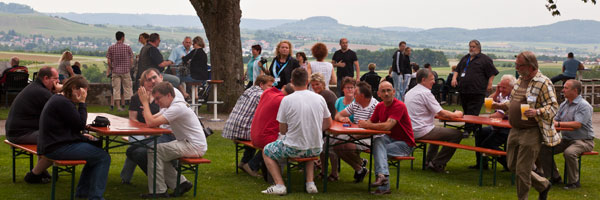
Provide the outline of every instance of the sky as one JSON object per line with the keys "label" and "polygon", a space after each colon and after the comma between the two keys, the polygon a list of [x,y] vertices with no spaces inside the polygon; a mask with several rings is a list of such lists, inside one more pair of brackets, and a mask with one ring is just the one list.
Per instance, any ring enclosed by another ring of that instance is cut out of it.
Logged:
{"label": "sky", "polygon": [[[600,5],[594,5],[590,3],[584,3],[580,0],[566,0],[556,1],[562,16],[553,17],[545,6],[547,0],[294,0],[241,0],[242,18],[263,19],[303,19],[313,16],[329,16],[346,25],[375,27],[398,26],[427,29],[431,28],[452,27],[472,29],[503,27],[518,27],[544,25],[571,19],[600,20]],[[196,15],[195,11],[188,0],[1,0],[6,3],[12,2],[29,5],[39,12],[110,13],[151,14],[186,15]]]}

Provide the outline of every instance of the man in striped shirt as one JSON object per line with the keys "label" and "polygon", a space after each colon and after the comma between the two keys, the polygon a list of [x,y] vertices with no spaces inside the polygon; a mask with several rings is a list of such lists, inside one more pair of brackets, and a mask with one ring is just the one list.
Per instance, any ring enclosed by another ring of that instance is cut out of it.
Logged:
{"label": "man in striped shirt", "polygon": [[[346,123],[350,123],[349,116],[353,115],[356,122],[370,119],[376,106],[379,102],[372,97],[372,90],[370,85],[363,81],[357,82],[357,90],[355,90],[355,100],[344,109],[336,114],[335,120]],[[365,167],[367,163],[366,159],[362,159],[359,153],[367,147],[353,143],[345,143],[334,147],[335,153],[344,161],[354,168],[355,172],[354,177],[356,183],[362,182],[368,171]],[[363,139],[359,143],[370,145],[370,139]],[[348,139],[347,137],[342,139]]]}

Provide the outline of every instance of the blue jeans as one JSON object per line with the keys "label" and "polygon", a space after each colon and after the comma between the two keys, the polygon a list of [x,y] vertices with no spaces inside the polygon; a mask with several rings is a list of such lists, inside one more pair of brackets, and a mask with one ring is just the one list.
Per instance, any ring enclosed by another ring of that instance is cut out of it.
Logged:
{"label": "blue jeans", "polygon": [[175,75],[163,73],[162,76],[163,74],[163,80],[166,81],[170,82],[174,87],[175,87],[179,86],[180,82],[180,81],[179,77],[175,76]]}
{"label": "blue jeans", "polygon": [[[408,146],[405,142],[400,140],[396,140],[392,138],[388,135],[381,136],[383,137],[374,138],[373,145],[373,151],[375,170],[375,174],[381,174],[389,176],[388,160],[388,156],[409,156],[414,148]],[[378,187],[379,190],[389,190],[389,184]]]}
{"label": "blue jeans", "polygon": [[66,145],[58,149],[51,153],[46,154],[45,156],[51,159],[60,160],[86,160],[86,163],[81,173],[78,185],[76,191],[76,195],[80,197],[87,197],[90,199],[103,199],[103,194],[107,184],[107,180],[111,159],[110,155],[104,150],[86,142],[77,143]]}

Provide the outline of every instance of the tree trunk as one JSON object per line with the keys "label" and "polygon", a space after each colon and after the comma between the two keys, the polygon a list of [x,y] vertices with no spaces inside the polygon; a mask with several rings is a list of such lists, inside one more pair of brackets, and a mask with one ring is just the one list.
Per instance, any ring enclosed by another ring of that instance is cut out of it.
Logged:
{"label": "tree trunk", "polygon": [[190,0],[190,1],[201,21],[205,30],[210,49],[210,54],[212,77],[213,80],[224,80],[224,83],[218,86],[218,99],[225,102],[219,108],[220,112],[230,113],[244,88],[243,77],[243,69],[242,52],[239,26],[241,17],[240,0]]}

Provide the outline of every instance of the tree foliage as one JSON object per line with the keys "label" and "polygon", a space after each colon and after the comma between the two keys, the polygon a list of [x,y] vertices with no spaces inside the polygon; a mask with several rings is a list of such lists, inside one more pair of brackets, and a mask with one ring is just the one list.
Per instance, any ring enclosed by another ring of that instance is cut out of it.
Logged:
{"label": "tree foliage", "polygon": [[[557,3],[556,5],[557,0],[547,0],[546,8],[547,8],[550,13],[551,11],[552,16],[560,16],[560,11],[558,10]],[[596,4],[596,0],[580,0],[586,3],[590,2],[595,5]]]}

